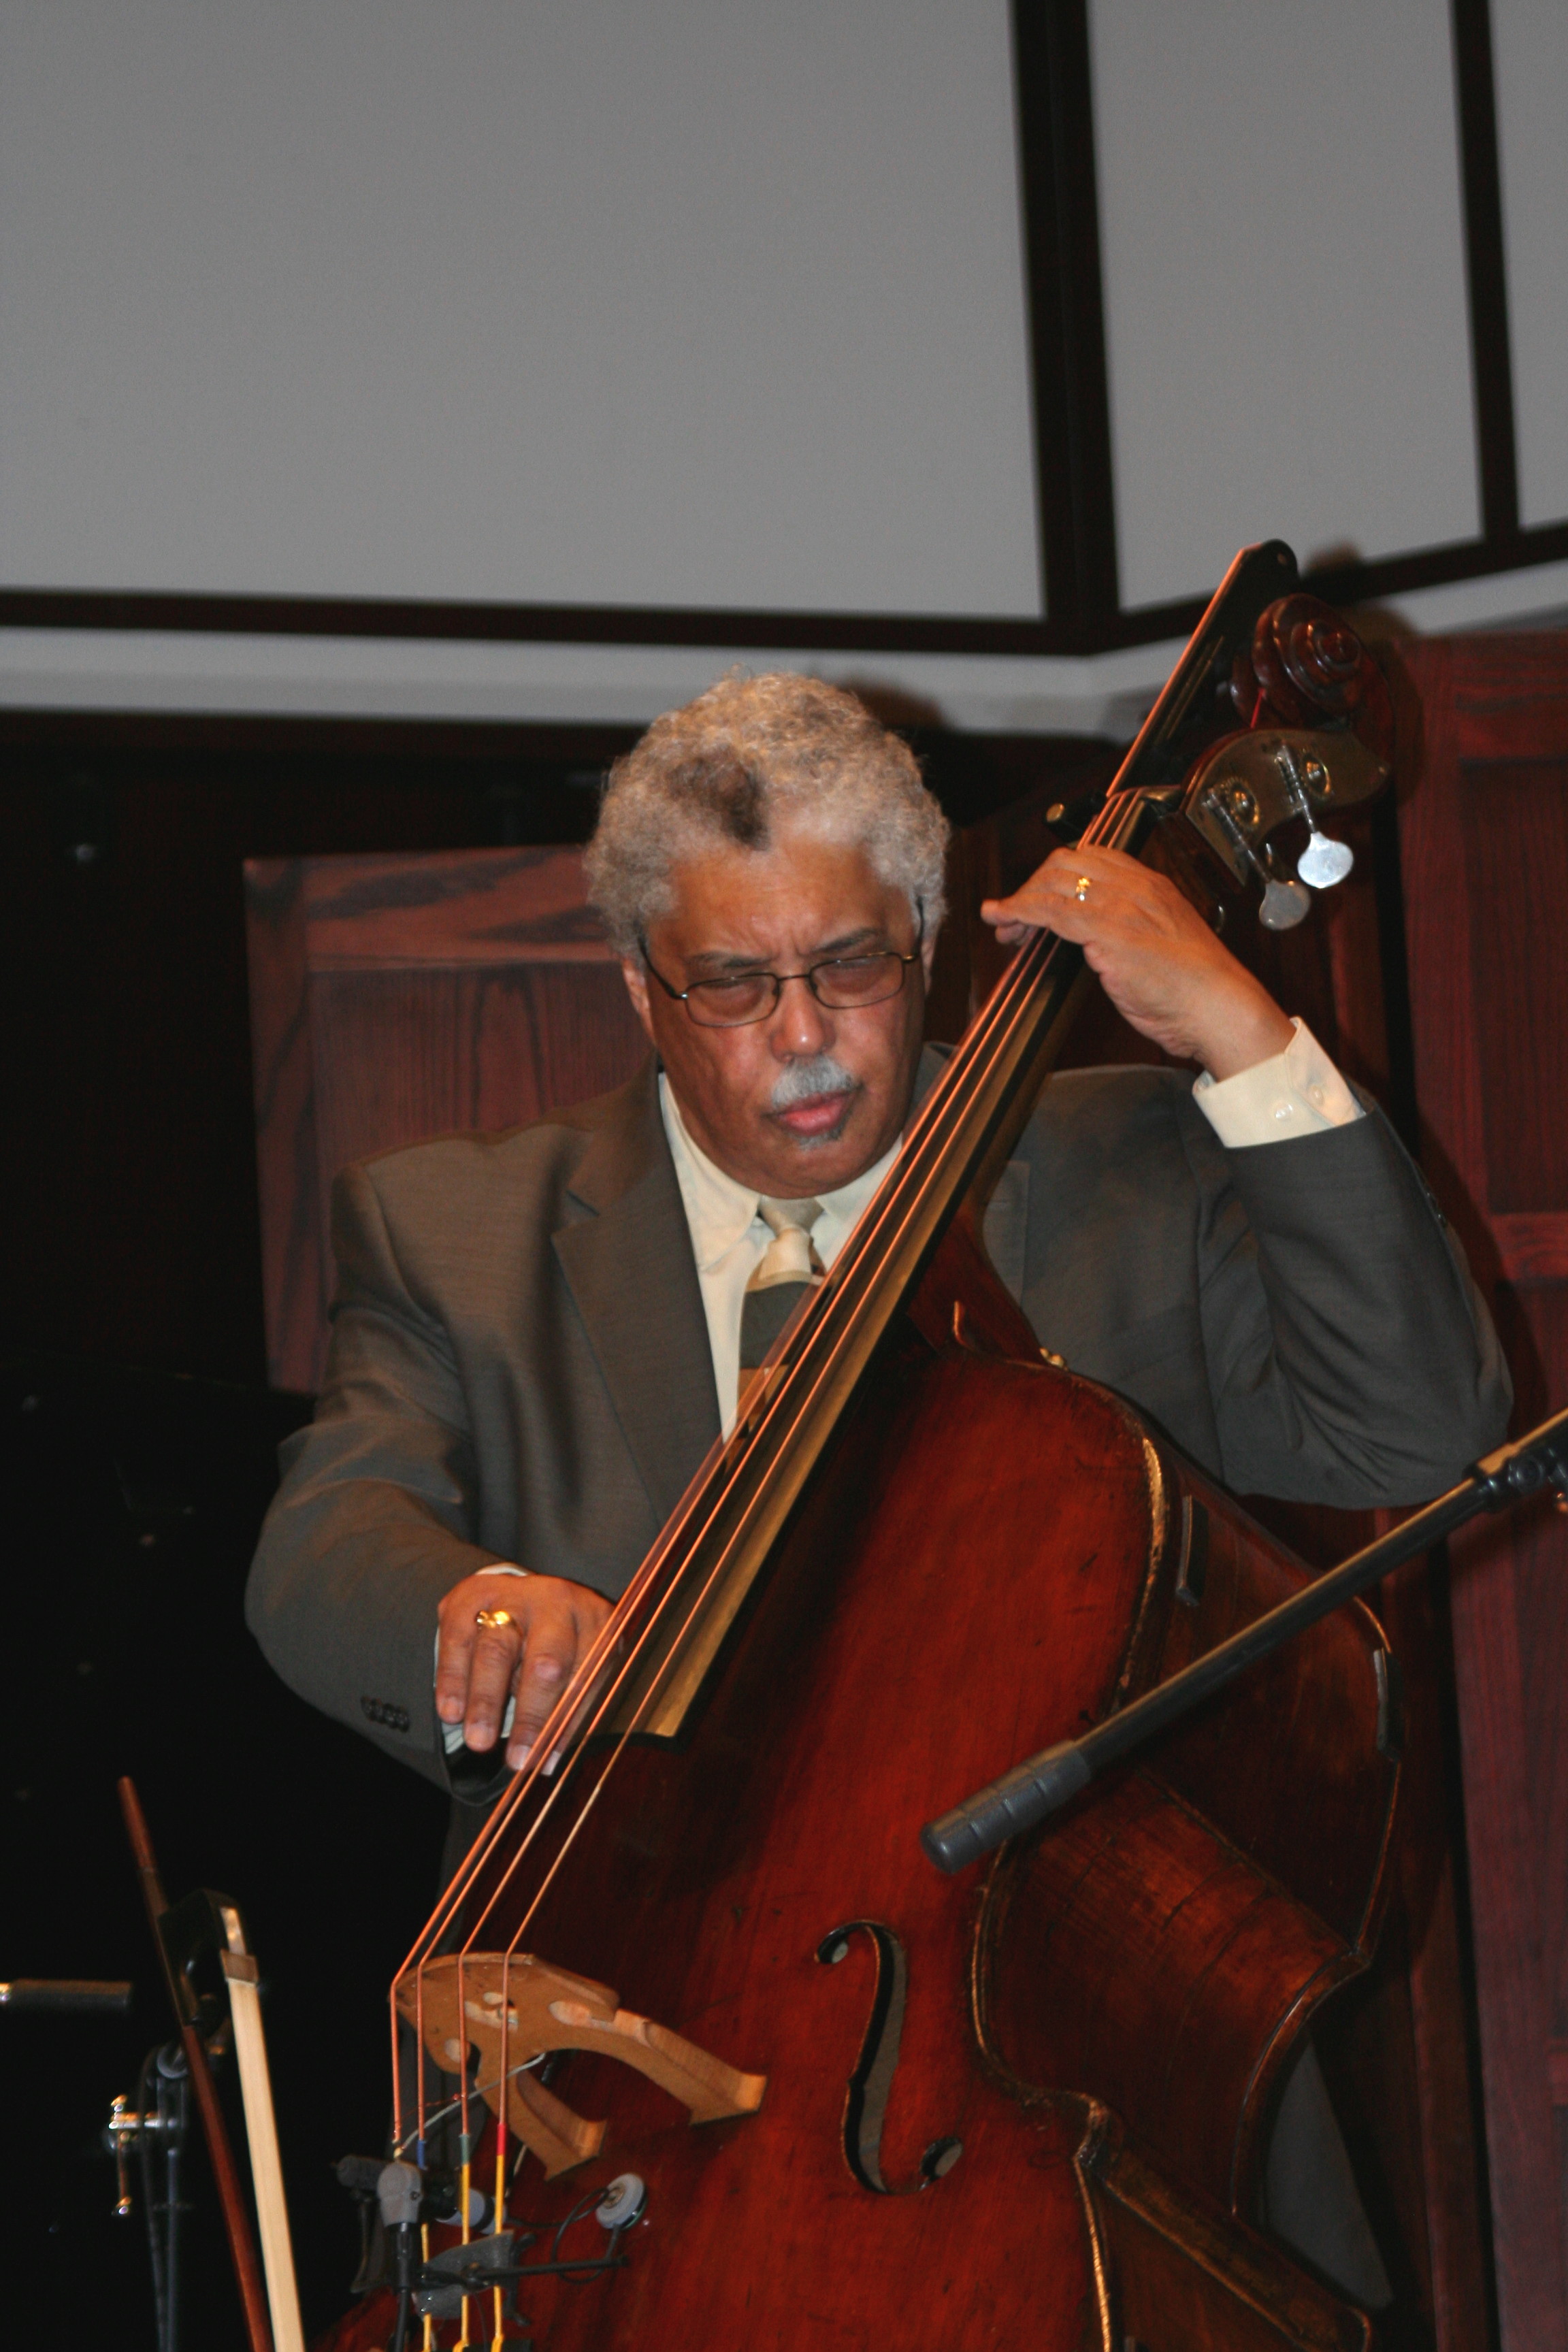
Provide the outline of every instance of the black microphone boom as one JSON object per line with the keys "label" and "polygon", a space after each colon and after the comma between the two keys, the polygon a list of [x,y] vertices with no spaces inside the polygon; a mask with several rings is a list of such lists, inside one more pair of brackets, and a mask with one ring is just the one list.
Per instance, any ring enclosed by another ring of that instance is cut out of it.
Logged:
{"label": "black microphone boom", "polygon": [[920,1839],[928,1858],[944,1873],[955,1873],[1008,1839],[1038,1825],[1079,1792],[1092,1778],[1175,1723],[1241,1673],[1482,1511],[1509,1510],[1549,1486],[1568,1497],[1568,1413],[1565,1410],[1479,1461],[1464,1481],[1380,1539],[1371,1544],[1077,1740],[1060,1743],[1024,1761],[923,1828]]}

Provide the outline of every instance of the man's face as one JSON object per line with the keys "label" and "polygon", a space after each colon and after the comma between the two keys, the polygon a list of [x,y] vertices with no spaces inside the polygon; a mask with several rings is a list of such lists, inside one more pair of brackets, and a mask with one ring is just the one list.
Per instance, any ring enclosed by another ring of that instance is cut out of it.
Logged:
{"label": "man's face", "polygon": [[[905,1124],[921,1037],[924,992],[934,942],[927,940],[898,993],[871,1005],[837,1011],[821,1005],[805,981],[790,981],[768,1017],[738,1028],[702,1027],[634,960],[622,966],[633,1001],[662,1062],[691,1136],[712,1160],[737,1181],[772,1198],[804,1198],[835,1190],[873,1164],[896,1140]],[[675,870],[675,909],[651,925],[647,942],[651,965],[674,989],[747,970],[796,974],[828,958],[914,949],[916,926],[906,895],[879,879],[862,848],[779,832],[765,853],[722,843]]]}

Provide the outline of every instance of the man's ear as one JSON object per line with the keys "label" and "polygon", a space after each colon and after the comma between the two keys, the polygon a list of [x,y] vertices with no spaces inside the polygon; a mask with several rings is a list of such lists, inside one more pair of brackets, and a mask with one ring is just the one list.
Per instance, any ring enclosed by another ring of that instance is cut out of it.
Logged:
{"label": "man's ear", "polygon": [[639,957],[627,957],[621,960],[621,971],[634,1008],[650,1043],[657,1046],[652,1020],[647,971]]}
{"label": "man's ear", "polygon": [[927,927],[922,931],[920,952],[924,978],[928,987],[931,981],[940,927],[936,930]]}

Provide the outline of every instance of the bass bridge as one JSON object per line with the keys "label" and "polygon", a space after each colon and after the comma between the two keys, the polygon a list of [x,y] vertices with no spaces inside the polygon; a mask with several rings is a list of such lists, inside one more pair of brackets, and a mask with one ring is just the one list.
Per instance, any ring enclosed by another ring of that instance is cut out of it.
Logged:
{"label": "bass bridge", "polygon": [[742,2072],[655,2021],[621,2008],[615,1990],[525,1954],[441,1955],[399,1983],[395,1995],[399,2014],[420,2034],[426,2053],[445,2072],[463,2074],[471,2050],[479,2052],[477,2094],[495,2105],[504,2073],[506,2128],[539,2158],[550,2179],[596,2156],[605,2139],[605,2122],[581,2116],[538,2080],[531,2070],[549,2053],[579,2050],[607,2056],[646,2076],[687,2107],[693,2125],[754,2114],[765,2093],[767,2076]]}

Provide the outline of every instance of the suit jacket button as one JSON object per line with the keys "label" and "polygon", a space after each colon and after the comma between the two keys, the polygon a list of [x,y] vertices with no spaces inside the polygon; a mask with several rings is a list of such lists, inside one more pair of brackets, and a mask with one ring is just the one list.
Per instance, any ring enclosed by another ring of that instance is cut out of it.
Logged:
{"label": "suit jacket button", "polygon": [[360,1705],[368,1720],[374,1724],[405,1733],[409,1730],[411,1719],[407,1710],[393,1703],[362,1695]]}

